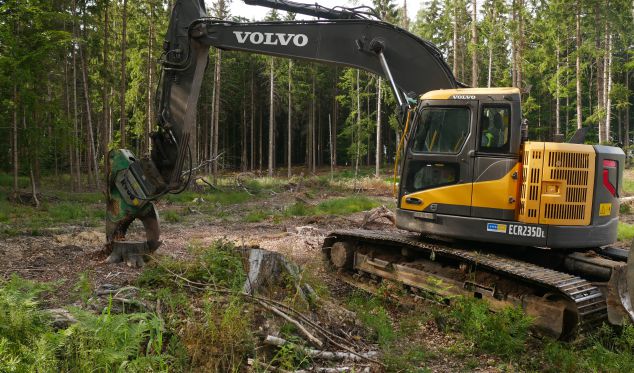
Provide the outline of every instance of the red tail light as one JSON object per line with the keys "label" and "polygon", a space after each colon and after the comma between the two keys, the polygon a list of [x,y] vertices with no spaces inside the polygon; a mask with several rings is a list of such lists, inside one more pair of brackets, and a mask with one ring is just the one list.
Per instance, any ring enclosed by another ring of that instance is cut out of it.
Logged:
{"label": "red tail light", "polygon": [[617,165],[617,161],[607,159],[609,160],[603,160],[603,183],[606,188],[611,194],[614,198],[616,195],[616,190],[615,186],[610,182],[609,174],[610,176],[610,169],[616,169]]}
{"label": "red tail light", "polygon": [[617,166],[617,162],[614,160],[603,160],[603,167],[612,167],[616,168]]}

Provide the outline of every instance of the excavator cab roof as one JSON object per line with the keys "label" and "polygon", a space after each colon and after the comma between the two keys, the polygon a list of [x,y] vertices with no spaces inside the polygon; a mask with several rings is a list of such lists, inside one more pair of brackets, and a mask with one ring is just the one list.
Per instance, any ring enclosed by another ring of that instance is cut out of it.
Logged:
{"label": "excavator cab roof", "polygon": [[520,89],[513,87],[497,87],[495,88],[466,88],[448,89],[432,90],[420,96],[420,100],[439,100],[460,99],[464,100],[475,99],[486,99],[514,101],[520,101]]}

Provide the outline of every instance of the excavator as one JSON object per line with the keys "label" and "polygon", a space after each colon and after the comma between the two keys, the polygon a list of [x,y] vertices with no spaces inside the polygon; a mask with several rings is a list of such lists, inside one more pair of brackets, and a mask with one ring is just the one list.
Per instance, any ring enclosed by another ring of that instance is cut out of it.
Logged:
{"label": "excavator", "polygon": [[[521,110],[521,92],[516,88],[471,88],[457,81],[437,47],[405,30],[385,22],[370,8],[331,8],[282,0],[244,0],[248,3],[311,16],[318,20],[262,22],[234,22],[207,17],[203,0],[175,0],[161,56],[162,71],[157,93],[157,130],[151,135],[152,153],[139,158],[127,149],[115,149],[108,154],[107,245],[108,261],[142,265],[145,257],[160,246],[159,216],[154,202],[168,193],[181,193],[191,180],[192,156],[189,143],[194,126],[197,102],[210,47],[340,65],[364,70],[385,78],[397,102],[397,111],[403,127],[396,219],[397,230],[343,230],[331,232],[324,240],[322,251],[331,268],[348,281],[359,284],[392,281],[411,293],[449,303],[459,295],[487,299],[493,311],[509,306],[520,307],[534,320],[535,327],[545,334],[566,340],[606,323],[617,325],[633,321],[634,264],[627,250],[609,246],[616,241],[625,156],[620,148],[598,145],[529,141]],[[127,229],[134,220],[142,221],[147,239],[143,241],[126,240]]]}

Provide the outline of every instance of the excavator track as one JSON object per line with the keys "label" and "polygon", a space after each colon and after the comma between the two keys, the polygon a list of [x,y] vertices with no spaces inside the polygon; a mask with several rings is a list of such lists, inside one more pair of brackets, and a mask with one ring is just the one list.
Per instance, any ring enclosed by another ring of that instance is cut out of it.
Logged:
{"label": "excavator track", "polygon": [[[567,309],[572,316],[567,318],[565,330],[560,337],[564,339],[590,331],[608,320],[606,297],[600,289],[584,278],[540,266],[532,263],[487,252],[479,252],[420,240],[420,236],[395,232],[360,230],[339,230],[329,234],[323,243],[326,254],[335,242],[347,242],[357,246],[361,245],[384,248],[384,252],[398,253],[399,249],[413,250],[418,255],[426,256],[437,262],[445,260],[457,261],[473,268],[495,273],[514,282],[533,287],[540,287],[542,292],[567,300]],[[386,261],[379,260],[382,270],[369,272],[373,275],[394,280],[388,274],[397,267],[402,271],[410,271],[401,265],[391,265]],[[359,255],[355,250],[356,260],[366,260],[375,254]],[[355,269],[368,268],[355,264]]]}

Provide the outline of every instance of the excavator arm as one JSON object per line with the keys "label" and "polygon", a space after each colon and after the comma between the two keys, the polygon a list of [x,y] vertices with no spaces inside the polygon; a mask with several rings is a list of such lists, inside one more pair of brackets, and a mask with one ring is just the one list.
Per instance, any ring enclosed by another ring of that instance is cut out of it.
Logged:
{"label": "excavator arm", "polygon": [[[152,154],[138,159],[129,150],[121,149],[111,151],[108,158],[107,251],[110,262],[125,261],[132,265],[142,265],[143,256],[156,250],[160,244],[158,214],[153,202],[167,193],[180,193],[189,182],[192,156],[189,144],[196,117],[196,108],[204,71],[208,63],[208,47],[299,59],[358,68],[383,77],[389,82],[402,114],[420,94],[431,90],[460,87],[438,49],[431,44],[402,29],[381,21],[370,19],[371,13],[361,13],[346,9],[332,9],[280,0],[248,0],[252,3],[331,19],[311,21],[261,22],[239,23],[219,20],[207,17],[203,0],[178,0],[174,5],[164,44],[164,53],[161,61],[162,73],[157,96],[157,130],[152,135]],[[137,242],[125,240],[127,229],[136,218],[142,221],[146,232],[146,240]]]}

